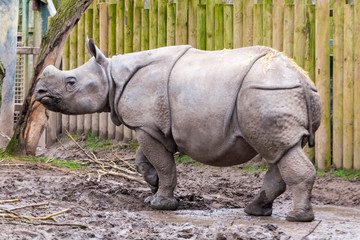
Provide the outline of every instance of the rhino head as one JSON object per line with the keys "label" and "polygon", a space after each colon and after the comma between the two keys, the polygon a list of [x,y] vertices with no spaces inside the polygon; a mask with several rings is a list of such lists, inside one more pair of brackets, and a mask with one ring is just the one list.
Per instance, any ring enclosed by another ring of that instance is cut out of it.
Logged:
{"label": "rhino head", "polygon": [[75,69],[68,71],[61,71],[51,65],[45,68],[37,84],[35,91],[35,99],[44,105],[48,109],[55,112],[59,112],[70,115],[100,112],[109,112],[110,110],[109,102],[108,98],[109,94],[109,59],[107,59],[95,45],[92,39],[87,40],[87,46],[91,59],[83,65]]}

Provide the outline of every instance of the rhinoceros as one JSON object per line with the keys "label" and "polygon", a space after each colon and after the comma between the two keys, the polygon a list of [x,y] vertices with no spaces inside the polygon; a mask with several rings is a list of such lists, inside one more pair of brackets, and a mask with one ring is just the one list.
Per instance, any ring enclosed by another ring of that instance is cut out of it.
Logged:
{"label": "rhinoceros", "polygon": [[202,51],[187,45],[181,46],[172,46],[106,58],[90,38],[87,46],[91,59],[83,65],[70,71],[61,71],[52,66],[46,67],[39,80],[35,92],[35,99],[43,104],[49,110],[66,114],[86,114],[98,112],[110,112],[113,123],[117,125],[123,124],[129,128],[135,130],[138,143],[135,162],[138,172],[142,174],[153,194],[145,199],[145,203],[150,205],[153,209],[174,210],[179,204],[173,194],[177,181],[174,153],[183,153],[202,163],[215,166],[231,166],[244,163],[259,154],[268,162],[269,168],[264,178],[264,182],[258,195],[244,210],[248,215],[267,216],[272,214],[273,201],[289,187],[293,194],[293,208],[285,218],[289,221],[313,221],[314,215],[311,204],[311,193],[315,178],[314,166],[304,153],[303,148],[307,141],[310,146],[314,146],[314,134],[320,125],[321,115],[321,104],[319,94],[304,71],[285,55],[269,47],[259,46],[217,51]]}

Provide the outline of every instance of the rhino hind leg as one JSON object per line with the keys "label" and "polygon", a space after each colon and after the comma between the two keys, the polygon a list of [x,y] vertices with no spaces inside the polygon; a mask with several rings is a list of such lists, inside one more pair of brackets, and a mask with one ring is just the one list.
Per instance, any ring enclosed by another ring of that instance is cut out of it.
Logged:
{"label": "rhino hind leg", "polygon": [[144,179],[147,183],[153,194],[157,193],[158,187],[158,183],[159,181],[157,173],[155,168],[154,167],[148,160],[142,151],[141,147],[139,147],[136,153],[135,159],[135,163],[137,171],[142,175]]}
{"label": "rhino hind leg", "polygon": [[259,194],[244,210],[247,214],[251,215],[260,216],[270,216],[272,213],[272,209],[273,201],[279,196],[286,190],[286,185],[281,176],[278,168],[276,164],[270,164],[270,167],[265,176],[263,184]]}
{"label": "rhino hind leg", "polygon": [[302,148],[300,143],[299,143],[288,151],[279,161],[277,164],[282,177],[284,181],[289,188],[293,195],[293,210],[289,212],[288,216],[285,218],[289,221],[304,222],[312,221],[314,219],[314,215],[311,204],[311,194],[314,182],[315,182],[316,174],[313,164],[310,161],[306,156]]}
{"label": "rhino hind leg", "polygon": [[166,210],[173,210],[177,209],[178,205],[178,201],[174,197],[174,190],[177,182],[176,175],[176,168],[175,161],[172,154],[159,142],[147,133],[141,130],[137,130],[136,133],[137,137],[141,150],[143,154],[149,162],[153,166],[157,173],[158,179],[158,188],[155,194],[146,198],[145,203],[150,205],[153,209]]}

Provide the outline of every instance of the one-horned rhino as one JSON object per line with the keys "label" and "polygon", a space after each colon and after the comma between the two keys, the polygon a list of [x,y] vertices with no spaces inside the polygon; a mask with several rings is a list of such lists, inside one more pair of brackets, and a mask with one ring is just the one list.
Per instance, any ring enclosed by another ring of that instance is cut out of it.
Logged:
{"label": "one-horned rhino", "polygon": [[283,54],[269,47],[257,46],[231,50],[211,51],[203,51],[187,46],[174,46],[127,54],[106,58],[90,38],[87,42],[87,47],[92,58],[82,66],[69,71],[61,71],[50,65],[44,70],[35,90],[35,99],[41,102],[47,109],[67,114],[82,114],[100,112],[110,112],[112,120],[116,125],[122,124],[136,131],[136,135],[139,145],[136,155],[136,168],[143,176],[154,194],[144,200],[154,209],[172,210],[178,208],[178,202],[174,197],[174,190],[177,180],[175,163],[173,154],[177,152],[183,153],[202,163],[215,166],[231,166],[249,161],[259,153],[270,165],[258,196],[244,209],[247,214],[259,216],[268,216],[272,214],[273,201],[284,192],[287,185],[293,193],[294,209],[288,213],[287,221],[312,221],[314,217],[311,205],[311,193],[315,178],[315,171],[313,165],[305,155],[302,147],[308,142],[310,146],[314,145],[314,133],[320,125],[321,113],[321,106],[319,94],[304,71]]}

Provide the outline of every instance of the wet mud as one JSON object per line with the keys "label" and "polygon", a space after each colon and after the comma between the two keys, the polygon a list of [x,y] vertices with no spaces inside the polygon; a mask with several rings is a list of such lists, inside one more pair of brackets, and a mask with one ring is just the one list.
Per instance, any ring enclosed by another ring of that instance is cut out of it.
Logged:
{"label": "wet mud", "polygon": [[[0,218],[0,239],[169,239],[303,239],[344,239],[360,239],[360,180],[349,181],[333,176],[318,177],[313,190],[313,202],[316,219],[310,223],[290,223],[285,220],[287,212],[291,209],[292,197],[289,190],[276,200],[272,217],[257,217],[247,216],[242,209],[252,200],[261,188],[264,172],[250,172],[242,170],[238,167],[221,168],[192,164],[178,164],[178,183],[175,194],[180,204],[178,211],[154,211],[143,203],[144,198],[152,194],[146,185],[114,176],[103,176],[98,183],[96,173],[87,170],[72,170],[45,164],[18,161],[1,161],[0,166],[0,200],[20,198],[22,202],[2,204],[0,208],[6,209],[27,204],[50,202],[49,207],[25,208],[16,212],[23,216],[44,216],[70,207],[72,211],[56,216],[58,223],[67,225],[36,225]],[[88,228],[82,228],[74,224],[86,226]]]}

